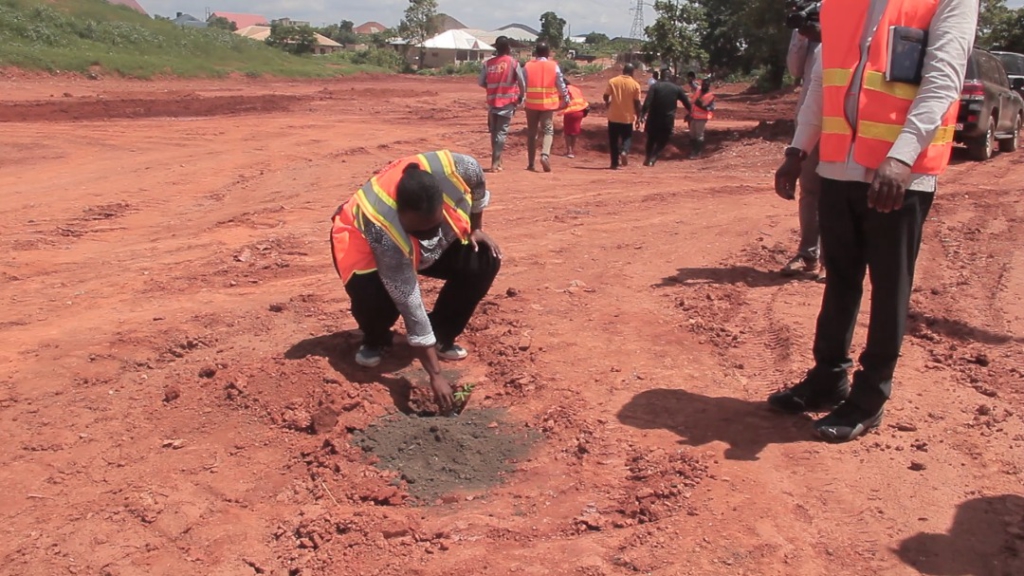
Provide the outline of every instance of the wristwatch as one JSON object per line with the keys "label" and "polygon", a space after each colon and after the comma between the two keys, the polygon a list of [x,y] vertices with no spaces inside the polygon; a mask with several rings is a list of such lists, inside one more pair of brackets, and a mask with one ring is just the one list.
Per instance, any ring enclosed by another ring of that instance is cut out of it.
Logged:
{"label": "wristwatch", "polygon": [[785,149],[784,156],[788,158],[793,157],[797,158],[801,161],[805,161],[807,157],[807,153],[799,148],[792,146],[790,146]]}

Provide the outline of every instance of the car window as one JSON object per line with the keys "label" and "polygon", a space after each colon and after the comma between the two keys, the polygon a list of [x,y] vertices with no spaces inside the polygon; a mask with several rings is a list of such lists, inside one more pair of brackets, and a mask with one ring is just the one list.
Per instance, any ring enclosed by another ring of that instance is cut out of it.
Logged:
{"label": "car window", "polygon": [[978,62],[980,66],[981,75],[985,81],[1004,87],[1009,87],[1008,78],[999,60],[993,56],[986,54],[978,54]]}
{"label": "car window", "polygon": [[1003,54],[999,54],[998,57],[1002,63],[1008,75],[1020,76],[1024,75],[1024,56],[1013,54],[1005,53]]}

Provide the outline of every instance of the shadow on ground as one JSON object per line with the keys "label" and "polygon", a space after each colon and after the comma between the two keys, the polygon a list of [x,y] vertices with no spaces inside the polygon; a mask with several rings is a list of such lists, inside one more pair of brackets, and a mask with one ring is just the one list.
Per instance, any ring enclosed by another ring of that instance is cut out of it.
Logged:
{"label": "shadow on ground", "polygon": [[813,437],[809,417],[788,417],[770,412],[765,402],[756,402],[726,397],[711,397],[678,389],[651,389],[636,395],[616,415],[621,423],[642,430],[664,429],[679,435],[682,443],[696,447],[718,441],[729,444],[724,456],[734,460],[758,460],[760,454],[768,445],[811,441]]}
{"label": "shadow on ground", "polygon": [[968,500],[959,506],[952,525],[947,534],[920,533],[903,541],[895,552],[902,561],[924,574],[931,576],[1018,576],[1024,574],[1024,497],[1017,495],[1004,495]]}
{"label": "shadow on ground", "polygon": [[415,411],[410,406],[412,384],[406,377],[392,375],[409,367],[414,359],[412,351],[408,346],[397,346],[391,349],[385,355],[381,365],[375,368],[365,368],[354,362],[361,338],[357,332],[345,331],[306,339],[292,346],[285,354],[285,358],[292,360],[302,359],[312,356],[326,358],[332,368],[341,374],[350,382],[365,384],[380,384],[387,388],[397,408],[404,413],[409,414]]}
{"label": "shadow on ground", "polygon": [[752,288],[780,286],[791,282],[811,279],[800,277],[784,277],[777,271],[762,270],[748,266],[739,265],[717,268],[679,268],[676,274],[664,278],[655,287],[686,286],[692,286],[702,284],[717,284],[721,285],[734,284],[742,284]]}
{"label": "shadow on ground", "polygon": [[908,333],[913,334],[921,328],[925,327],[932,332],[964,342],[976,342],[987,345],[1000,345],[1012,342],[1020,343],[1024,342],[1024,338],[990,331],[986,329],[972,326],[961,320],[942,317],[933,316],[917,311],[911,311],[908,324]]}

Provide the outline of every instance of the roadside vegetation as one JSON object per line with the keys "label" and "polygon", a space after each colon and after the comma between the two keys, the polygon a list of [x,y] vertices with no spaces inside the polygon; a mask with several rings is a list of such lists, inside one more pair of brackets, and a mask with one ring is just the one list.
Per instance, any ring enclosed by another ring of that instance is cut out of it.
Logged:
{"label": "roadside vegetation", "polygon": [[358,64],[342,60],[293,55],[220,29],[181,28],[168,21],[154,20],[125,7],[109,4],[103,0],[0,0],[0,66],[55,72],[67,71],[87,73],[97,68],[130,77],[147,78],[159,75],[195,76],[220,76],[238,72],[250,76],[269,75],[292,77],[328,77],[363,71],[379,71],[383,68],[372,64]]}

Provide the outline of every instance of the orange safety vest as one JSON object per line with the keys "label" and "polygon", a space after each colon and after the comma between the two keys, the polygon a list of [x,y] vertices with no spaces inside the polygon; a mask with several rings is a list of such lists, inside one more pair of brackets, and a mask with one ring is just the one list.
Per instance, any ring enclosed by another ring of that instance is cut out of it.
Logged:
{"label": "orange safety vest", "polygon": [[[821,44],[823,103],[822,133],[819,145],[820,161],[846,163],[852,146],[854,161],[870,169],[877,169],[887,156],[904,127],[909,109],[919,90],[917,85],[885,81],[888,56],[889,30],[895,25],[927,30],[937,10],[938,0],[889,0],[870,45],[859,89],[856,127],[851,126],[845,112],[846,97],[851,88],[854,72],[861,60],[860,40],[868,13],[870,0],[846,0],[842,2],[823,2],[820,16],[822,35],[826,40]],[[922,151],[911,169],[915,174],[941,174],[949,163],[959,103],[957,98],[951,103],[931,144]]]}
{"label": "orange safety vest", "polygon": [[[711,120],[713,117],[713,112],[710,110],[705,110],[695,105],[692,107],[691,116],[693,120]],[[705,106],[708,107],[714,102],[715,98],[714,93],[708,92],[698,98],[697,97],[698,92],[694,92],[694,99],[700,102]]]}
{"label": "orange safety vest", "polygon": [[517,103],[520,95],[517,79],[518,62],[509,55],[493,57],[486,62],[486,84],[488,105],[494,108],[502,108]]}
{"label": "orange safety vest", "polygon": [[554,60],[532,60],[525,65],[527,85],[527,92],[524,106],[529,110],[552,111],[558,110],[561,104],[559,91],[556,84],[557,64]]}
{"label": "orange safety vest", "polygon": [[575,86],[571,85],[567,88],[570,98],[570,105],[562,111],[562,115],[583,111],[590,105],[585,99],[581,89]]}
{"label": "orange safety vest", "polygon": [[414,162],[437,178],[444,194],[443,210],[446,222],[452,227],[461,241],[467,244],[470,233],[470,188],[457,173],[451,153],[445,150],[408,157],[394,161],[378,173],[356,192],[352,198],[340,207],[334,215],[331,235],[332,253],[337,272],[346,284],[353,274],[366,274],[377,270],[375,258],[364,235],[368,226],[376,225],[383,229],[404,252],[414,269],[418,271],[421,252],[419,241],[409,235],[401,226],[396,205],[397,186],[406,166]]}

